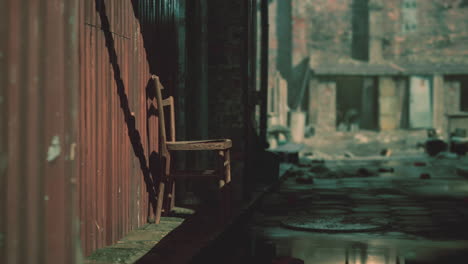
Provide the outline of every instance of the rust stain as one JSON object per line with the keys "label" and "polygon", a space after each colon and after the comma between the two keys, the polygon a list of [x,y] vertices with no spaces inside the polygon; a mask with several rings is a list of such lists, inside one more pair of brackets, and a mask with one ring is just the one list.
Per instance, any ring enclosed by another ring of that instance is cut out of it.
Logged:
{"label": "rust stain", "polygon": [[81,248],[86,256],[100,247],[114,243],[129,231],[146,223],[148,217],[149,197],[154,191],[149,183],[148,154],[157,149],[157,125],[148,125],[146,103],[146,88],[150,73],[139,22],[135,16],[132,1],[69,0],[5,0],[0,5],[0,30],[7,36],[0,39],[0,141],[0,245],[0,263],[75,263]]}
{"label": "rust stain", "polygon": [[152,184],[147,185],[148,171],[148,162],[146,153],[157,146],[147,145],[146,101],[145,88],[150,75],[138,21],[135,17],[131,1],[86,0],[80,7],[80,55],[80,99],[77,160],[80,165],[79,178],[79,213],[81,221],[81,237],[84,254],[88,255],[98,248],[114,243],[129,231],[146,223],[148,211],[146,206],[152,189]]}
{"label": "rust stain", "polygon": [[74,141],[74,127],[65,125],[66,120],[73,120],[72,113],[76,112],[73,95],[67,90],[77,90],[78,76],[76,71],[78,54],[77,46],[73,44],[76,40],[77,24],[77,1],[52,0],[47,2],[38,0],[13,1],[7,0],[0,4],[0,25],[3,36],[0,40],[0,95],[5,103],[0,103],[1,120],[0,131],[0,157],[9,157],[2,165],[0,188],[1,197],[0,216],[0,230],[6,245],[0,248],[0,263],[74,263],[75,255],[74,244],[77,235],[71,227],[77,217],[73,212],[75,192],[70,182],[73,176],[69,168],[74,166],[73,162],[64,159],[62,153],[68,152],[70,142]]}

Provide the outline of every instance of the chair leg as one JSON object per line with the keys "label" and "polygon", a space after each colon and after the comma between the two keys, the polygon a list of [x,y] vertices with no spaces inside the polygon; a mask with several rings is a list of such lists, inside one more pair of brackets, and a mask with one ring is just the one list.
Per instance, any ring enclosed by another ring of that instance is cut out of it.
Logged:
{"label": "chair leg", "polygon": [[174,208],[175,206],[175,181],[173,178],[172,183],[172,192],[171,196],[172,195],[171,197],[170,208],[171,212]]}
{"label": "chair leg", "polygon": [[159,224],[160,222],[162,212],[163,202],[165,187],[165,179],[161,179],[160,183],[159,184],[158,192],[157,203],[155,219],[155,224]]}
{"label": "chair leg", "polygon": [[224,159],[224,180],[226,185],[225,186],[225,193],[224,197],[225,201],[224,204],[226,215],[229,217],[231,213],[231,187],[232,189],[231,182],[231,166],[230,151],[228,148],[225,152]]}
{"label": "chair leg", "polygon": [[[171,160],[170,155],[164,155],[165,161],[165,165],[164,169],[161,174],[162,174],[162,178],[159,184],[158,195],[157,205],[156,212],[155,223],[158,224],[160,223],[160,219],[162,214],[164,202],[165,198],[165,182],[169,179],[170,175],[170,164]],[[166,210],[165,214],[168,211]]]}
{"label": "chair leg", "polygon": [[164,195],[163,206],[164,210],[163,215],[167,217],[170,213],[172,208],[171,209],[172,199],[172,188],[174,181],[170,174],[171,170],[171,156],[167,154],[166,158],[165,167],[165,172],[164,170],[165,175],[165,179],[166,179],[168,184],[166,192]]}
{"label": "chair leg", "polygon": [[229,184],[231,181],[231,164],[230,155],[230,151],[229,149],[225,151],[225,174],[224,172],[226,184]]}
{"label": "chair leg", "polygon": [[166,216],[170,214],[170,213],[173,209],[175,205],[175,180],[170,177],[168,180],[168,184],[165,195],[164,206],[163,204],[164,210],[164,215]]}

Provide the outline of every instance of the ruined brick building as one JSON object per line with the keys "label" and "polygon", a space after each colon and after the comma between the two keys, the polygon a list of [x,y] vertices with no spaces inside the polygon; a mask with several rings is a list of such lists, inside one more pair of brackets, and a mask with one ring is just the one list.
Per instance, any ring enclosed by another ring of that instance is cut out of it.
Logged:
{"label": "ruined brick building", "polygon": [[[389,1],[367,0],[319,0],[291,1],[275,1],[270,6],[270,13],[275,13],[276,17],[270,16],[270,24],[273,28],[270,45],[270,64],[275,65],[270,71],[270,79],[277,70],[289,83],[289,105],[292,109],[301,104],[303,110],[308,112],[308,124],[315,128],[316,133],[362,129],[387,131],[412,128],[435,128],[445,135],[448,121],[447,115],[468,111],[468,7],[466,1],[450,1],[446,0],[430,1],[407,0]],[[307,93],[302,92],[305,68],[309,68],[311,72]],[[276,34],[274,30],[282,30],[287,27],[289,31]]]}

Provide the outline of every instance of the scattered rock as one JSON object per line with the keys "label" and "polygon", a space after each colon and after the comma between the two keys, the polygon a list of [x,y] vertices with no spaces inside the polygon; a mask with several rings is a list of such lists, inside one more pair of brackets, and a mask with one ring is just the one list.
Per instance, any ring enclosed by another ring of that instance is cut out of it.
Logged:
{"label": "scattered rock", "polygon": [[382,172],[386,172],[393,173],[394,172],[394,168],[389,167],[391,168],[382,168],[384,167],[378,169],[380,170],[377,171]]}
{"label": "scattered rock", "polygon": [[430,179],[431,177],[430,178],[430,174],[426,173],[423,173],[420,175],[420,179]]}
{"label": "scattered rock", "polygon": [[443,140],[437,139],[428,139],[425,144],[425,149],[427,153],[431,156],[435,156],[439,153],[447,150],[448,145]]}
{"label": "scattered rock", "polygon": [[388,157],[391,156],[392,152],[392,150],[390,149],[383,149],[380,153],[381,157],[382,156]]}

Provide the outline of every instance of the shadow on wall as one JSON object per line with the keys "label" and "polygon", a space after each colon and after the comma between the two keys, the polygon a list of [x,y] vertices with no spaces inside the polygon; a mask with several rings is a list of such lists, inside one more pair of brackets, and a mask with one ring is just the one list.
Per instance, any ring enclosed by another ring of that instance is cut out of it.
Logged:
{"label": "shadow on wall", "polygon": [[[106,11],[106,6],[104,0],[95,0],[95,8],[99,15],[101,22],[102,31],[104,35],[109,58],[114,74],[114,81],[115,81],[122,111],[127,128],[130,141],[135,155],[139,161],[141,170],[144,178],[149,196],[149,203],[154,214],[156,205],[156,192],[155,187],[156,175],[160,168],[154,167],[158,165],[148,167],[140,133],[136,127],[135,119],[129,107],[128,97],[125,91],[125,86],[121,76],[121,72],[115,47],[114,40],[110,27],[109,20]],[[156,152],[152,152],[149,156],[149,160],[150,164],[159,164],[159,158]],[[149,119],[153,113],[152,109],[147,109],[147,119]],[[151,91],[151,81],[149,81],[146,89]],[[147,91],[147,98],[150,95]],[[146,133],[150,133],[148,129]]]}

